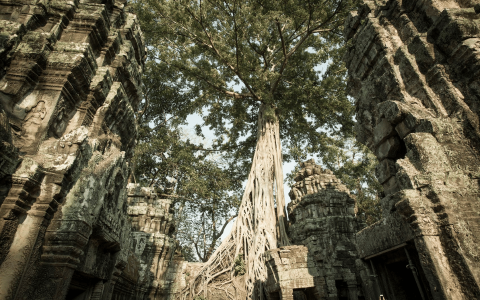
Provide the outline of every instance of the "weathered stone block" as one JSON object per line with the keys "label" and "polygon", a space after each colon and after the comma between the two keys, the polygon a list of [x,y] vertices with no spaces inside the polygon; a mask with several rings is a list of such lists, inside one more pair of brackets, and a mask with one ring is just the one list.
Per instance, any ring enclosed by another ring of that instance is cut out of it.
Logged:
{"label": "weathered stone block", "polygon": [[374,139],[375,145],[377,145],[383,142],[390,137],[395,134],[395,132],[394,128],[391,124],[387,119],[381,119],[381,121],[375,126],[374,133]]}
{"label": "weathered stone block", "polygon": [[[407,299],[420,298],[431,299],[474,299],[480,292],[480,264],[470,257],[471,253],[480,253],[480,247],[473,247],[473,242],[480,245],[480,240],[475,233],[480,221],[468,212],[478,209],[479,186],[476,177],[465,178],[480,165],[478,153],[480,148],[479,111],[477,103],[480,96],[478,77],[480,28],[474,2],[448,1],[365,1],[360,10],[349,18],[345,30],[353,45],[345,56],[349,75],[350,94],[355,98],[357,110],[357,139],[371,148],[382,162],[375,171],[387,195],[382,201],[382,220],[357,234],[357,245],[361,256],[369,261],[365,270],[376,264],[385,288],[386,298]],[[415,292],[407,287],[397,292],[398,286],[392,285],[394,273],[381,271],[391,267],[386,262],[393,259],[409,262],[404,251],[410,251],[425,295],[402,295]],[[365,298],[378,298],[376,283],[366,271],[361,271]],[[451,235],[449,223],[457,223],[467,234]],[[389,128],[379,125],[389,120],[398,135],[391,134]]]}
{"label": "weathered stone block", "polygon": [[391,177],[395,175],[396,172],[395,161],[390,159],[384,159],[376,166],[375,170],[375,174],[379,182],[379,183],[383,184],[386,181]]}
{"label": "weathered stone block", "polygon": [[376,151],[376,154],[380,161],[381,160],[387,158],[398,158],[402,151],[400,139],[398,137],[394,136],[389,138],[379,145]]}

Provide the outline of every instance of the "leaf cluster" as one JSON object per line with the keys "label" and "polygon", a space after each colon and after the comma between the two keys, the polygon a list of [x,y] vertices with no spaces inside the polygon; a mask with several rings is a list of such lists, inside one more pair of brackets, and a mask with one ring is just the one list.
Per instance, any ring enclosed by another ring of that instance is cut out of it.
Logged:
{"label": "leaf cluster", "polygon": [[[196,110],[192,105],[191,96],[188,92],[182,89],[182,84],[175,69],[163,64],[148,60],[143,74],[144,92],[144,97],[137,114],[139,132],[135,154],[132,162],[134,178],[137,182],[145,186],[155,187],[158,192],[173,200],[176,216],[177,237],[180,241],[182,252],[188,259],[193,260],[197,256],[202,259],[213,249],[222,233],[222,229],[235,213],[238,204],[238,198],[235,194],[241,187],[241,182],[235,174],[221,158],[213,152],[203,151],[205,139],[190,139],[182,126],[186,124],[186,118]],[[203,228],[204,232],[201,239],[203,244],[198,248],[207,250],[201,251],[190,247],[199,241],[197,228]]]}

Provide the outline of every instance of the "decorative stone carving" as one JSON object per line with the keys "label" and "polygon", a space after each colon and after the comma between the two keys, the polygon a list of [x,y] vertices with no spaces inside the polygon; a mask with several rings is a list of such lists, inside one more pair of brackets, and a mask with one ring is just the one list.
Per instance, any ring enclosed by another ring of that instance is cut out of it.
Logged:
{"label": "decorative stone carving", "polygon": [[141,187],[137,184],[128,184],[128,214],[130,215],[133,229],[133,246],[134,252],[140,261],[139,285],[149,287],[149,299],[174,299],[175,293],[186,286],[185,277],[185,271],[187,264],[180,252],[176,241],[172,236],[174,229],[173,215],[171,205],[171,200],[166,199],[162,199],[155,193],[153,188],[149,188]]}
{"label": "decorative stone carving", "polygon": [[475,1],[393,1],[365,1],[359,10],[351,14],[346,23],[345,33],[350,45],[345,57],[349,75],[350,94],[356,99],[357,139],[375,152],[380,162],[377,168],[377,176],[384,188],[386,197],[381,200],[383,220],[357,233],[356,237],[359,254],[363,260],[358,262],[367,296],[376,300],[383,293],[387,299],[476,299],[480,293],[480,209],[479,186],[480,162],[479,158],[480,140],[479,116],[480,84],[479,70],[480,56],[479,4]]}

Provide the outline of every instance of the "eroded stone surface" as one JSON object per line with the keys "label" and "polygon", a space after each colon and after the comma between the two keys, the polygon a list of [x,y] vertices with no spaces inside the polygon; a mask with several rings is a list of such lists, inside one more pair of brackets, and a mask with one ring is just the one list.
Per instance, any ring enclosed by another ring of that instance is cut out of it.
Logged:
{"label": "eroded stone surface", "polygon": [[[379,293],[385,293],[387,299],[421,299],[421,292],[426,299],[476,299],[480,293],[480,231],[479,170],[480,131],[479,127],[480,71],[480,16],[475,9],[476,1],[365,1],[359,11],[352,13],[346,23],[345,34],[351,45],[346,56],[346,64],[349,71],[350,94],[356,99],[357,139],[374,151],[380,161],[376,174],[384,188],[386,196],[382,201],[383,220],[358,233],[356,237],[359,253],[364,261],[358,261],[368,298],[378,299]],[[415,268],[420,288],[418,289],[412,273],[404,273],[406,264]],[[399,274],[409,282],[399,281]]]}
{"label": "eroded stone surface", "polygon": [[176,241],[172,236],[174,229],[173,213],[171,209],[171,200],[160,198],[155,192],[153,188],[140,187],[138,184],[128,184],[128,214],[130,215],[133,228],[133,250],[136,256],[140,261],[139,276],[138,280],[140,285],[149,289],[149,299],[173,299],[175,293],[186,286],[187,262],[184,260]]}
{"label": "eroded stone surface", "polygon": [[[177,270],[168,267],[170,262],[156,263],[161,277],[152,276],[146,261],[159,253],[167,253],[171,247],[169,202],[158,199],[149,204],[147,213],[154,227],[134,225],[134,234],[127,210],[127,179],[137,131],[134,113],[141,98],[141,77],[145,56],[144,44],[136,16],[130,13],[125,1],[53,1],[18,0],[14,1],[0,1],[0,279],[0,299],[121,299],[143,299],[161,288],[164,294],[171,293],[169,284],[177,274]],[[146,244],[150,250],[136,251],[139,236],[149,237]],[[173,251],[170,259],[182,267],[181,257]],[[157,277],[163,279],[155,286]],[[146,199],[154,199],[150,196],[141,195]]]}

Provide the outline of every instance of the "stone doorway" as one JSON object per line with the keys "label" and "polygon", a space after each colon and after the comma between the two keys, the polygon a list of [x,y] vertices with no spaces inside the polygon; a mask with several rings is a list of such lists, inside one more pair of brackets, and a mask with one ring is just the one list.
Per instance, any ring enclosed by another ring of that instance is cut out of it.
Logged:
{"label": "stone doorway", "polygon": [[293,292],[293,299],[296,300],[320,300],[320,298],[316,296],[316,292],[315,287],[309,287],[311,288],[294,289]]}
{"label": "stone doorway", "polygon": [[349,300],[348,294],[349,294],[348,290],[348,286],[346,282],[342,280],[337,280],[336,279],[335,284],[337,290],[337,294],[338,300]]}
{"label": "stone doorway", "polygon": [[411,270],[406,267],[409,264],[407,259],[391,263],[386,265],[391,282],[391,286],[392,292],[396,300],[423,300],[419,290],[414,277]]}
{"label": "stone doorway", "polygon": [[371,273],[375,280],[377,293],[384,295],[386,300],[429,300],[433,299],[430,292],[428,282],[421,266],[417,250],[411,245],[406,245],[405,247],[401,247],[378,256],[371,258],[369,264],[371,268]]}
{"label": "stone doorway", "polygon": [[67,294],[65,300],[90,300],[96,283],[98,282],[98,280],[85,275],[79,272],[75,271],[72,277]]}

